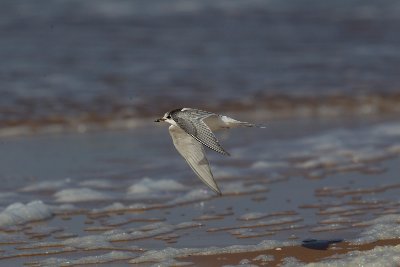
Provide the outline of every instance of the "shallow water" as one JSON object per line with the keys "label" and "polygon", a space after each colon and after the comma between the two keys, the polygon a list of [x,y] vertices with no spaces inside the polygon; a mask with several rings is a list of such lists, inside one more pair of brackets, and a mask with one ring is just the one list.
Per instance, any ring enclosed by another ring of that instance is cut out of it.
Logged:
{"label": "shallow water", "polygon": [[317,0],[261,1],[211,1],[197,0],[145,1],[111,0],[67,1],[39,0],[34,3],[22,0],[6,0],[0,2],[0,56],[2,60],[0,64],[0,127],[26,126],[35,130],[45,124],[67,125],[77,128],[86,123],[109,124],[115,121],[144,116],[158,116],[167,110],[185,106],[224,111],[265,109],[270,117],[322,114],[363,113],[371,114],[399,111],[400,66],[399,1],[380,0],[322,2]]}
{"label": "shallow water", "polygon": [[[198,180],[174,149],[165,127],[149,124],[131,131],[112,131],[91,133],[2,138],[2,146],[7,153],[2,153],[0,174],[4,182],[0,196],[0,203],[4,208],[0,215],[1,236],[0,257],[3,264],[34,263],[40,266],[111,262],[124,266],[130,262],[147,264],[152,261],[172,261],[176,256],[195,255],[252,251],[299,245],[305,238],[324,239],[342,239],[354,245],[399,237],[398,224],[400,183],[397,178],[400,149],[400,125],[398,120],[352,120],[332,121],[304,120],[271,122],[267,129],[237,129],[219,136],[222,144],[233,155],[227,158],[207,150],[214,173],[223,193],[223,197],[218,197]],[[162,254],[149,254],[148,250],[155,250]],[[168,246],[178,251],[164,251]],[[229,246],[240,245],[240,249]]]}

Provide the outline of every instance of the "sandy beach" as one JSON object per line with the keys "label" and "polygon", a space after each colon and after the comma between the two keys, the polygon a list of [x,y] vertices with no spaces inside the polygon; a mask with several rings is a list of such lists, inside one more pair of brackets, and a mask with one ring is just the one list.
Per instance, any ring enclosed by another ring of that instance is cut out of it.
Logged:
{"label": "sandy beach", "polygon": [[[385,120],[323,120],[271,121],[267,129],[241,129],[222,133],[219,138],[233,156],[225,158],[209,151],[210,162],[223,194],[219,198],[198,180],[175,152],[165,128],[149,122],[146,126],[129,131],[107,131],[82,134],[38,135],[3,139],[3,148],[11,153],[0,161],[4,177],[8,177],[7,190],[1,193],[1,203],[5,208],[0,214],[0,224],[2,231],[1,264],[26,264],[32,266],[102,264],[147,266],[154,264],[208,266],[236,265],[242,263],[270,266],[288,266],[327,262],[351,262],[356,254],[360,262],[369,262],[369,255],[386,253],[385,259],[374,257],[387,266],[397,259],[399,243],[399,196],[400,184],[397,179],[400,134],[398,121],[389,118]],[[306,239],[327,240],[341,240],[321,250],[301,246]],[[15,159],[27,160],[33,158],[42,159],[21,168]],[[287,131],[295,125],[296,131]]]}

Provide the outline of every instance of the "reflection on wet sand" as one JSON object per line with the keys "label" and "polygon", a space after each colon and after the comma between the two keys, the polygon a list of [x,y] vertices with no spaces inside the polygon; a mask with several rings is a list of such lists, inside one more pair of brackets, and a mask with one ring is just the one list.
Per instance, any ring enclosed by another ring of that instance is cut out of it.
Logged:
{"label": "reflection on wet sand", "polygon": [[[14,193],[1,192],[0,200],[6,208],[0,214],[1,245],[0,258],[5,264],[19,262],[36,266],[117,263],[123,266],[136,263],[165,262],[172,264],[191,262],[200,266],[212,261],[227,264],[249,263],[269,265],[341,260],[345,262],[352,251],[378,249],[382,245],[391,245],[382,253],[393,254],[399,242],[399,210],[397,172],[399,157],[400,127],[397,121],[380,122],[356,127],[349,126],[320,131],[316,124],[308,134],[294,134],[289,138],[281,137],[294,123],[288,122],[269,126],[276,132],[241,131],[240,136],[233,132],[226,145],[240,144],[232,149],[232,158],[222,161],[215,154],[209,153],[223,195],[219,198],[198,181],[179,159],[170,156],[173,151],[168,138],[160,139],[161,128],[143,128],[133,132],[110,132],[56,136],[44,139],[37,137],[10,139],[6,145],[16,148],[21,145],[28,148],[31,144],[51,143],[50,149],[67,152],[69,158],[78,156],[90,146],[94,158],[81,160],[85,163],[72,171],[64,169],[68,179],[55,180],[39,176],[38,180],[28,181],[14,179]],[[300,246],[306,239],[327,240],[344,239],[342,243],[331,244],[325,251],[316,251]],[[38,172],[37,166],[27,166],[29,173]],[[55,163],[61,160],[65,168],[65,160],[51,157]],[[71,150],[71,144],[79,145],[79,150]],[[154,141],[158,150],[150,149]],[[329,257],[338,253],[336,260]],[[148,139],[148,143],[135,141]],[[99,166],[109,171],[103,173]],[[358,257],[365,259],[361,251]],[[91,143],[86,143],[89,134]],[[143,176],[152,172],[150,177]]]}

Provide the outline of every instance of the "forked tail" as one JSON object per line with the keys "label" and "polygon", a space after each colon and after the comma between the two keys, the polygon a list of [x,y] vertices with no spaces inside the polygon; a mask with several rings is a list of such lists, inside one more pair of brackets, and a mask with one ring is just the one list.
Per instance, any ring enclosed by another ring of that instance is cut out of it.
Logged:
{"label": "forked tail", "polygon": [[240,126],[247,127],[253,127],[262,128],[266,128],[266,125],[260,124],[256,124],[245,122],[240,122]]}

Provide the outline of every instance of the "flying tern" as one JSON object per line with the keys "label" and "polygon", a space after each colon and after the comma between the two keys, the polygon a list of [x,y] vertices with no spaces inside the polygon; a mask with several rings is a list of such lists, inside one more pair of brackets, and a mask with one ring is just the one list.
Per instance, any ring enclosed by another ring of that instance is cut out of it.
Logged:
{"label": "flying tern", "polygon": [[162,118],[155,120],[155,122],[166,122],[170,124],[169,131],[175,147],[199,178],[209,187],[218,194],[221,195],[220,189],[215,181],[206,156],[203,145],[221,154],[229,156],[229,154],[219,143],[213,132],[218,130],[234,128],[243,126],[246,127],[254,127],[265,128],[265,126],[239,121],[224,115],[219,115],[211,112],[190,108],[179,108],[165,113]]}

